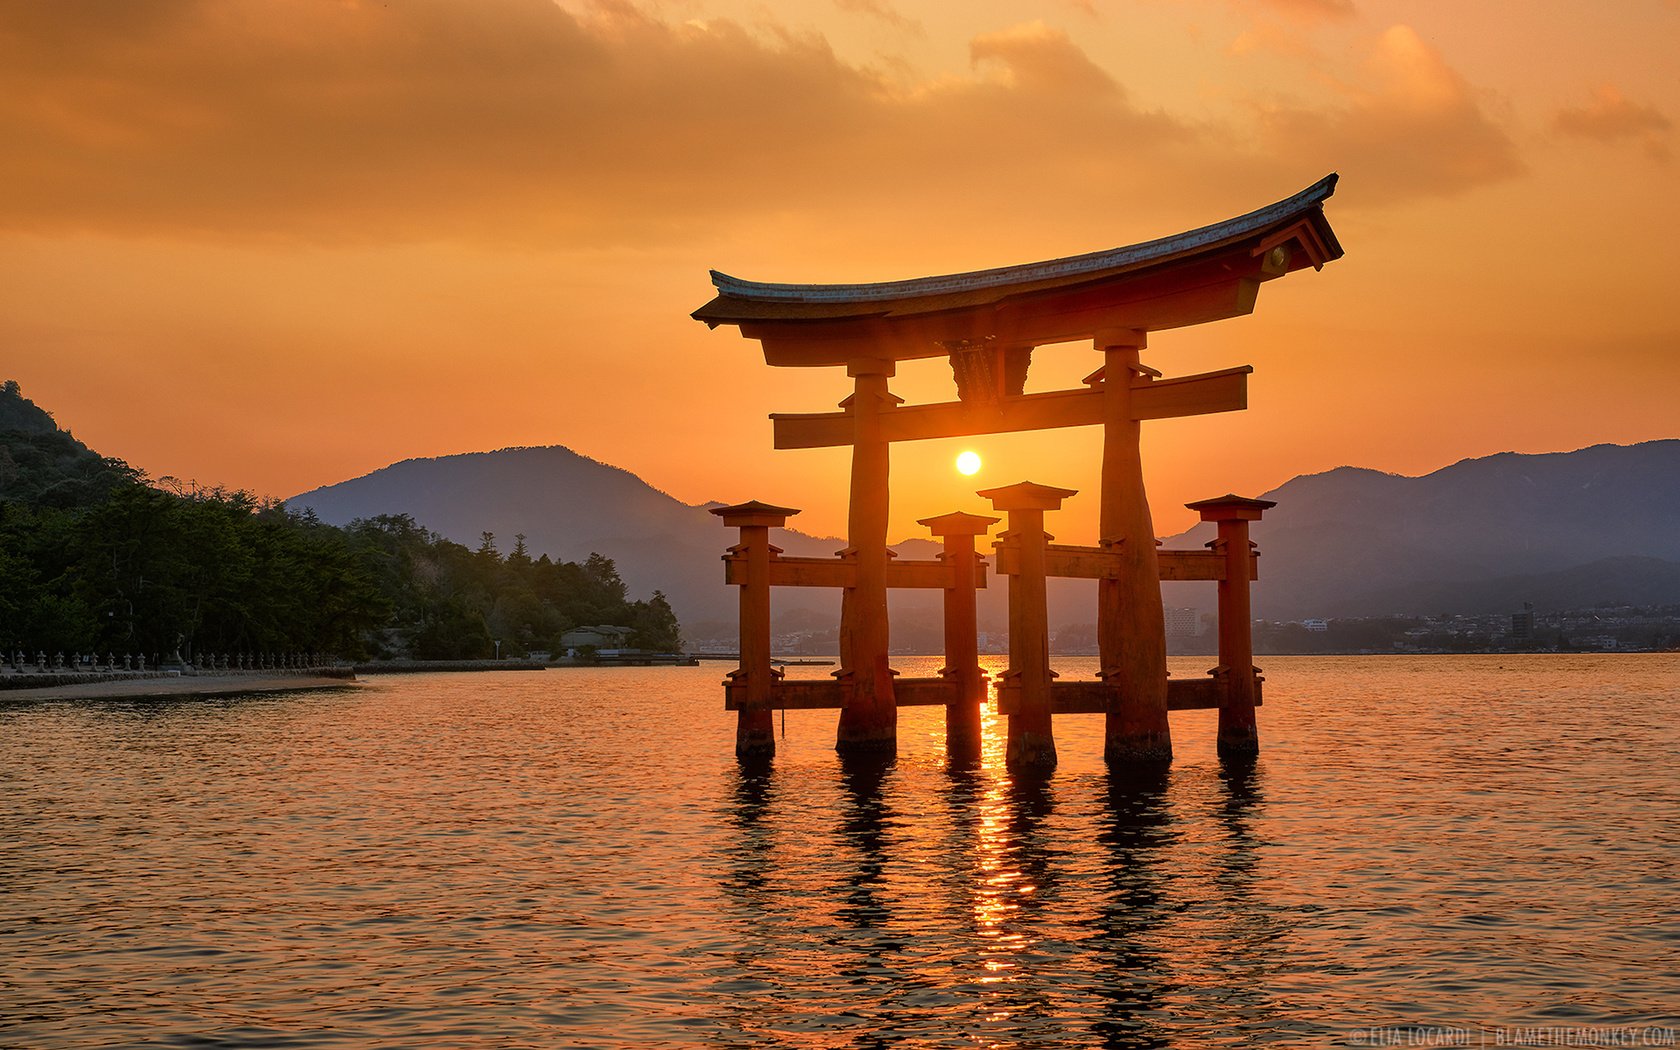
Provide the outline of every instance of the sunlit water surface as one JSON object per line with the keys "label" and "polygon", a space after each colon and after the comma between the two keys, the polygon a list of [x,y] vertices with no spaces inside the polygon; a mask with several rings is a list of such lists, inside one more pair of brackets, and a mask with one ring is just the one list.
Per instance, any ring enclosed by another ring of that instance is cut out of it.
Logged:
{"label": "sunlit water surface", "polygon": [[[792,713],[770,773],[745,776],[732,757],[733,717],[721,711],[720,666],[377,678],[354,691],[165,701],[0,704],[0,1046],[258,1046],[1291,1046],[1356,1044],[1373,1025],[1674,1025],[1680,1012],[1680,656],[1269,658],[1259,762],[1228,768],[1214,758],[1212,711],[1174,714],[1175,763],[1162,778],[1111,777],[1101,760],[1101,717],[1058,719],[1059,770],[1048,781],[1014,782],[1001,767],[1001,726],[988,711],[985,763],[968,771],[947,768],[938,709],[904,711],[896,764],[842,764],[832,750],[833,713]],[[938,661],[903,660],[905,674],[928,674]],[[1063,675],[1091,674],[1091,661],[1066,660]],[[1201,673],[1204,660],[1175,661],[1176,673]]]}

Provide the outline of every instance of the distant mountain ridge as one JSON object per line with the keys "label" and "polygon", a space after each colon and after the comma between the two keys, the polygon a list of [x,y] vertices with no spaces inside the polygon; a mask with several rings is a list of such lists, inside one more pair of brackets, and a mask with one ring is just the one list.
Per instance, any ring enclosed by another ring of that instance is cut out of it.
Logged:
{"label": "distant mountain ridge", "polygon": [[[1680,440],[1660,440],[1625,446],[1601,444],[1571,452],[1536,454],[1504,453],[1461,461],[1417,478],[1351,467],[1295,478],[1263,495],[1280,505],[1252,530],[1261,552],[1261,582],[1255,590],[1257,615],[1274,619],[1339,616],[1486,611],[1503,579],[1506,603],[1524,590],[1515,580],[1533,576],[1528,587],[1574,605],[1680,602],[1680,590],[1662,584],[1676,573],[1656,563],[1631,576],[1606,561],[1632,557],[1680,564]],[[1168,547],[1198,546],[1213,535],[1205,524],[1166,540]],[[1547,576],[1573,573],[1569,586]],[[1605,561],[1599,573],[1576,571]]]}
{"label": "distant mountain ridge", "polygon": [[[1256,615],[1276,619],[1365,615],[1498,611],[1529,599],[1545,607],[1680,603],[1680,439],[1624,446],[1598,445],[1568,453],[1504,454],[1465,460],[1417,478],[1349,466],[1295,478],[1262,495],[1279,503],[1253,531],[1262,553]],[[475,546],[482,531],[493,531],[505,551],[522,532],[530,551],[572,561],[596,551],[614,559],[635,597],[662,588],[685,624],[734,618],[735,599],[717,563],[730,538],[706,504],[686,505],[626,471],[554,445],[402,461],[362,477],[301,494],[287,502],[335,524],[385,513],[405,513],[448,538]],[[1052,626],[1093,620],[1088,584],[1070,581],[1051,588]],[[780,529],[774,541],[790,555],[832,555],[844,541]],[[1212,607],[1211,587],[1173,584],[1165,592],[1168,604]],[[895,609],[936,617],[937,594],[895,595]],[[832,608],[835,596],[806,591],[790,595],[778,608]],[[1198,547],[1211,537],[1211,526],[1200,526],[1165,541],[1170,548]],[[982,621],[1001,622],[1003,586],[982,594]],[[929,557],[935,548],[923,539],[898,545],[906,557]]]}

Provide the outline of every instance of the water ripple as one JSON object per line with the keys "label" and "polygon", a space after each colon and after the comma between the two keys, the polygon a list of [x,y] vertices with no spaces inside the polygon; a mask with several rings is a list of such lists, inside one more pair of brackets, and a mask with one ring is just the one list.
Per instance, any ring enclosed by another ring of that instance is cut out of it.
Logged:
{"label": "water ripple", "polygon": [[988,710],[983,761],[958,769],[944,761],[938,710],[905,711],[897,761],[841,761],[832,753],[833,715],[794,711],[773,766],[737,767],[713,667],[391,678],[355,691],[239,699],[3,705],[0,747],[0,1044],[48,1047],[617,1046],[936,1047],[1349,1045],[1372,1026],[1673,1025],[1680,1012],[1680,927],[1672,904],[1680,872],[1680,728],[1672,709],[1675,656],[1270,659],[1259,760],[1226,764],[1214,758],[1211,712],[1174,715],[1176,764],[1155,773],[1112,773],[1101,761],[1101,719],[1066,717],[1055,727],[1063,765],[1050,777],[1012,777],[1001,767],[1001,725]]}

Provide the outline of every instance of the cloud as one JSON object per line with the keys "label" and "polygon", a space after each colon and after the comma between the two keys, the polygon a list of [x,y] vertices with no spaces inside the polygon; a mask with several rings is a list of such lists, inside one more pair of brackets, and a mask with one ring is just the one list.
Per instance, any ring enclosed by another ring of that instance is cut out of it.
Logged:
{"label": "cloud", "polygon": [[0,135],[8,145],[8,187],[0,208],[0,229],[313,241],[481,239],[639,243],[715,231],[739,215],[854,207],[955,207],[994,186],[1098,184],[1149,151],[1193,136],[1187,124],[1133,107],[1121,86],[1060,32],[1035,23],[974,40],[975,75],[909,86],[840,60],[821,37],[776,30],[755,32],[728,21],[670,24],[620,3],[577,16],[547,0],[407,0],[400,4],[314,0],[141,0],[115,5],[78,0],[67,4],[0,6]]}
{"label": "cloud", "polygon": [[919,36],[925,36],[925,29],[919,21],[908,17],[883,0],[833,0],[835,7],[845,12],[865,15],[876,19],[891,27]]}
{"label": "cloud", "polygon": [[1228,55],[1241,56],[1256,52],[1271,53],[1314,68],[1323,65],[1322,54],[1309,37],[1295,29],[1288,29],[1276,23],[1260,21],[1234,38],[1225,50]]}
{"label": "cloud", "polygon": [[1061,0],[1061,5],[1086,17],[1095,20],[1102,20],[1102,15],[1098,8],[1095,0]]}
{"label": "cloud", "polygon": [[1065,32],[1051,28],[1040,21],[977,37],[970,44],[970,59],[977,67],[991,65],[1001,73],[1001,83],[1038,93],[1064,94],[1073,99],[1122,99],[1123,92],[1118,82],[1084,53]]}
{"label": "cloud", "polygon": [[49,5],[0,5],[0,136],[7,144],[7,192],[0,196],[0,231],[330,244],[442,241],[607,247],[711,241],[748,222],[862,238],[862,229],[967,231],[1013,223],[1078,231],[1094,213],[1134,216],[1139,238],[1171,231],[1149,226],[1148,209],[1216,199],[1244,208],[1341,169],[1362,200],[1389,201],[1465,191],[1521,171],[1515,148],[1471,87],[1407,28],[1384,33],[1358,83],[1331,85],[1331,105],[1260,104],[1259,120],[1218,127],[1144,107],[1064,31],[1038,21],[974,37],[969,72],[915,83],[843,61],[819,35],[727,22],[668,22],[619,2],[575,14],[547,0],[359,0],[135,0],[122,4],[69,0]]}
{"label": "cloud", "polygon": [[1660,161],[1667,161],[1671,156],[1668,142],[1673,126],[1672,120],[1655,108],[1628,100],[1614,85],[1604,84],[1595,90],[1591,101],[1586,106],[1559,109],[1553,117],[1552,128],[1557,134],[1609,143],[1631,140],[1640,143],[1651,158]]}
{"label": "cloud", "polygon": [[1408,26],[1389,27],[1378,39],[1356,83],[1336,84],[1342,105],[1315,109],[1289,105],[1260,105],[1264,151],[1302,161],[1310,168],[1340,169],[1369,201],[1392,202],[1427,196],[1447,196],[1514,177],[1525,170],[1512,138],[1489,113],[1479,93]]}
{"label": "cloud", "polygon": [[1357,13],[1352,0],[1232,0],[1234,6],[1251,10],[1261,9],[1301,20],[1328,20],[1352,17]]}
{"label": "cloud", "polygon": [[[1226,48],[1227,55],[1239,56],[1255,52],[1269,52],[1315,68],[1323,66],[1324,61],[1314,42],[1318,30],[1331,23],[1343,23],[1358,16],[1352,0],[1228,0],[1230,6],[1247,16],[1248,28],[1238,34]],[[1281,15],[1281,20],[1268,16]]]}

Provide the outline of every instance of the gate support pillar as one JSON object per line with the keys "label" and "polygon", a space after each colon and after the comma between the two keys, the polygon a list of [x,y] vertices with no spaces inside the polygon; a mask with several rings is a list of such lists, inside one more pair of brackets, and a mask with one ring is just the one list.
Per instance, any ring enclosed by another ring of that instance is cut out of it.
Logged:
{"label": "gate support pillar", "polygon": [[1017,695],[1014,708],[1008,719],[1006,762],[1010,768],[1053,769],[1057,761],[1051,714],[1051,682],[1055,676],[1050,668],[1046,584],[1046,546],[1050,538],[1044,530],[1044,511],[1059,509],[1063,500],[1077,491],[1023,482],[1009,486],[981,491],[977,494],[991,501],[995,509],[1006,513],[1008,530],[1000,538],[1000,545],[1018,546],[1018,573],[1008,582],[1010,665],[1004,679]]}
{"label": "gate support pillar", "polygon": [[1224,685],[1219,712],[1217,750],[1223,756],[1250,756],[1258,753],[1252,637],[1251,552],[1255,548],[1249,538],[1249,522],[1260,520],[1264,511],[1275,506],[1275,502],[1228,495],[1187,504],[1188,509],[1197,511],[1203,521],[1217,524],[1217,537],[1207,545],[1224,556],[1224,572],[1218,583],[1218,666],[1213,673]]}
{"label": "gate support pillar", "polygon": [[963,762],[977,761],[981,754],[981,706],[985,700],[986,678],[979,665],[976,590],[981,557],[976,550],[976,537],[984,535],[999,518],[959,512],[918,520],[944,542],[940,559],[952,568],[951,583],[943,592],[945,666],[940,673],[950,685],[953,697],[946,705],[947,752],[951,759]]}
{"label": "gate support pillar", "polygon": [[781,551],[770,544],[769,528],[785,526],[787,518],[800,511],[754,501],[710,510],[727,525],[739,529],[740,541],[729,553],[744,558],[744,579],[739,586],[739,668],[728,677],[744,689],[743,701],[738,711],[736,754],[741,760],[773,757],[775,748],[771,703],[775,673],[771,663],[770,640],[770,560]]}

